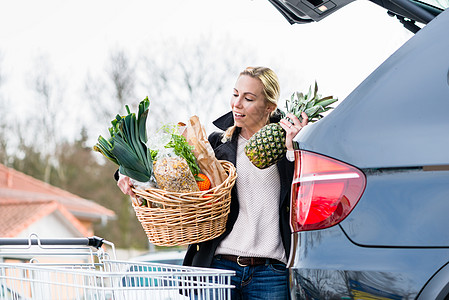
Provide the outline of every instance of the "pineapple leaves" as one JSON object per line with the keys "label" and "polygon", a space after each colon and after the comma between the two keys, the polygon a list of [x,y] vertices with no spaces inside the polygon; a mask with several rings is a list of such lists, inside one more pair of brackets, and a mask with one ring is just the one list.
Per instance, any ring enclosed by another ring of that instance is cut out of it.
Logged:
{"label": "pineapple leaves", "polygon": [[311,85],[306,95],[302,93],[297,91],[292,94],[289,100],[286,100],[286,109],[287,113],[292,113],[298,117],[301,122],[302,120],[301,113],[305,112],[309,118],[309,122],[314,122],[324,117],[320,113],[326,112],[334,107],[328,106],[338,101],[338,99],[332,96],[322,97],[318,92],[318,85],[316,81],[315,82],[313,90]]}
{"label": "pineapple leaves", "polygon": [[[331,104],[336,102],[337,101],[339,100],[337,99],[333,99],[332,96],[328,96],[328,97],[321,99],[318,103],[317,101],[317,105],[319,105],[323,107],[325,107]],[[331,107],[328,107],[328,109],[331,109]]]}
{"label": "pineapple leaves", "polygon": [[305,109],[306,107],[306,110],[314,107],[315,105],[316,99],[312,99],[308,102],[307,103]]}
{"label": "pineapple leaves", "polygon": [[324,108],[321,106],[314,106],[309,108],[304,111],[309,117],[309,121],[312,122],[316,121],[317,118],[320,112],[324,112]]}

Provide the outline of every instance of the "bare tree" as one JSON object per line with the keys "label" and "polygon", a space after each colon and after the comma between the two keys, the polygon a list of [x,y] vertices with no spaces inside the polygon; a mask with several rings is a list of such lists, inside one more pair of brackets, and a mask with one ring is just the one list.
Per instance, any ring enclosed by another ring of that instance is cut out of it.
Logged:
{"label": "bare tree", "polygon": [[120,50],[111,54],[111,63],[109,67],[108,73],[110,80],[114,86],[115,99],[118,101],[121,106],[123,106],[134,97],[135,77],[135,68],[130,62],[130,60],[123,50]]}
{"label": "bare tree", "polygon": [[[4,78],[5,75],[4,72],[2,65],[3,65],[3,55],[1,51],[0,54],[0,88],[3,84],[5,79]],[[0,98],[1,100],[1,96]]]}
{"label": "bare tree", "polygon": [[135,88],[136,76],[135,65],[127,54],[124,49],[112,50],[104,73],[96,75],[88,74],[85,83],[85,92],[92,108],[96,113],[96,115],[101,117],[97,120],[103,124],[108,121],[112,120],[119,111],[123,111],[126,104],[136,103],[135,94]]}
{"label": "bare tree", "polygon": [[171,39],[164,41],[160,44],[152,44],[142,56],[141,84],[142,88],[151,94],[150,99],[153,104],[151,115],[162,115],[153,126],[158,126],[168,122],[175,123],[186,120],[193,115],[198,115],[205,126],[228,109],[229,101],[236,75],[246,66],[245,62],[250,56],[249,52],[244,52],[240,49],[229,47],[232,42],[227,38],[219,38],[208,36],[202,36],[192,40],[182,41]]}
{"label": "bare tree", "polygon": [[[6,125],[4,119],[0,119],[0,162],[6,165],[7,158],[7,154],[6,139],[5,135],[6,129],[5,131]],[[6,109],[3,97],[2,98],[1,88],[3,81],[2,56],[0,52],[0,109],[4,114]]]}
{"label": "bare tree", "polygon": [[[148,120],[148,128],[152,131],[167,123],[186,122],[192,115],[198,115],[201,121],[207,128],[215,118],[229,110],[229,102],[233,85],[239,72],[248,66],[264,65],[269,66],[276,60],[276,55],[269,61],[258,57],[257,49],[230,46],[243,43],[226,37],[207,35],[187,40],[181,40],[177,38],[169,38],[160,42],[151,42],[134,62],[123,49],[112,51],[105,72],[96,76],[88,74],[85,86],[85,92],[100,119],[96,120],[103,124],[110,121],[127,104],[135,107],[144,98],[148,96],[150,100],[150,112]],[[285,74],[284,78],[289,79],[288,72],[278,66],[275,70]]]}
{"label": "bare tree", "polygon": [[[8,165],[8,142],[7,144],[8,138],[7,133],[9,130],[8,119],[4,117],[0,118],[0,163],[5,164],[3,165]],[[3,96],[2,89],[5,80],[5,76],[3,66],[3,56],[0,51],[0,110],[3,116],[7,116],[9,111],[9,108],[6,102],[6,98]]]}
{"label": "bare tree", "polygon": [[31,72],[30,84],[36,95],[36,107],[35,109],[36,115],[31,119],[36,123],[28,127],[28,135],[33,145],[39,149],[45,166],[43,179],[46,183],[50,181],[50,173],[53,167],[58,171],[60,176],[64,176],[63,170],[59,165],[55,154],[58,146],[63,138],[63,133],[66,117],[66,112],[64,102],[64,88],[59,76],[56,76],[51,66],[50,60],[45,56],[41,56],[36,59],[36,63]]}
{"label": "bare tree", "polygon": [[6,125],[4,122],[0,122],[0,163],[5,164],[3,165],[8,165],[8,158],[7,139],[5,133],[7,129],[6,130]]}
{"label": "bare tree", "polygon": [[[88,72],[84,84],[84,93],[87,99],[92,110],[96,112],[96,117],[100,119],[103,124],[103,121],[111,118],[111,111],[102,105],[106,100],[102,100],[107,97],[106,92],[107,88],[106,87],[105,81],[98,78],[90,72]],[[95,110],[92,109],[95,108]]]}

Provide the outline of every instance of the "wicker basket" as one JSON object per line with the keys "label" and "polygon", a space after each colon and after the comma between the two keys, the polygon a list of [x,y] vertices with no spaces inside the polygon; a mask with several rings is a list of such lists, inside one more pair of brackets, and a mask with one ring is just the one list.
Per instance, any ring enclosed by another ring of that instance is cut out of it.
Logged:
{"label": "wicker basket", "polygon": [[167,246],[186,245],[206,241],[219,236],[225,231],[225,227],[230,208],[231,196],[231,190],[234,185],[237,176],[235,168],[232,163],[225,161],[220,162],[228,174],[228,178],[220,185],[207,191],[184,193],[171,192],[159,189],[152,188],[144,190],[133,189],[137,196],[147,200],[147,206],[140,206],[133,198],[133,205],[136,215],[148,237],[149,241],[154,244],[160,246]]}

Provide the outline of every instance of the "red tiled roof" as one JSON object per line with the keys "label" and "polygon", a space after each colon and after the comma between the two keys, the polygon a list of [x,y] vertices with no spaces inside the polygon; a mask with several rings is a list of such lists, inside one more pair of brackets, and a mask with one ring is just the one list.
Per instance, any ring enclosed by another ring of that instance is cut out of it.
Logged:
{"label": "red tiled roof", "polygon": [[29,226],[34,223],[57,210],[72,224],[74,228],[78,230],[81,236],[87,236],[88,232],[84,226],[62,205],[56,201],[46,200],[28,200],[6,199],[0,199],[0,236],[5,237],[14,237]]}
{"label": "red tiled roof", "polygon": [[96,220],[103,218],[111,218],[115,216],[114,212],[90,200],[85,199],[66,191],[43,182],[25,174],[0,164],[0,205],[2,205],[4,199],[26,201],[30,202],[55,201],[60,204],[72,214],[79,219]]}

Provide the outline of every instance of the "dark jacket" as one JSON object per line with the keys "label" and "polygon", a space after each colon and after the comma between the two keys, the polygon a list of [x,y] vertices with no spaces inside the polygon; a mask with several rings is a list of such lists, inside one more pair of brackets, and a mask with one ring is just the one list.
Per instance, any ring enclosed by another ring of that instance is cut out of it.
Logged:
{"label": "dark jacket", "polygon": [[[225,231],[222,235],[212,240],[196,244],[189,245],[184,261],[184,265],[191,266],[206,267],[210,267],[216,249],[219,244],[231,231],[237,219],[239,212],[239,203],[237,195],[237,189],[235,184],[231,192],[231,204]],[[289,258],[291,239],[291,231],[289,221],[290,194],[294,168],[294,162],[290,162],[285,157],[277,163],[281,184],[280,199],[280,233],[286,253],[286,257]],[[229,161],[235,165],[236,163],[237,141],[239,130],[236,130],[231,140],[224,143],[221,142],[222,136],[222,132],[213,132],[208,139],[215,152],[217,159]],[[231,112],[213,122],[219,129],[224,130],[233,125],[233,117]],[[270,119],[271,122],[278,122],[280,118],[278,114]]]}

